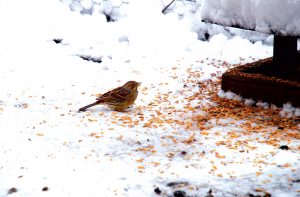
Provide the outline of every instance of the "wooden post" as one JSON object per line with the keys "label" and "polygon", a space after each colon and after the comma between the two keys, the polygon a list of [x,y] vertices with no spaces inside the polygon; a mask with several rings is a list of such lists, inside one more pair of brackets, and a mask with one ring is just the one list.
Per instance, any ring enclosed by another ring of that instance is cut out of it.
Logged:
{"label": "wooden post", "polygon": [[297,41],[297,37],[287,36],[283,36],[275,35],[274,38],[273,57],[273,62],[275,67],[280,70],[287,71],[294,71],[297,67]]}

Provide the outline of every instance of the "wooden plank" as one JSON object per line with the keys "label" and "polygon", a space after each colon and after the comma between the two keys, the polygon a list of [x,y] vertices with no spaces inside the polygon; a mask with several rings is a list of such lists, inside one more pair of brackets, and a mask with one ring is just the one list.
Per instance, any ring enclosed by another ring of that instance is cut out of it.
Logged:
{"label": "wooden plank", "polygon": [[[281,31],[273,30],[275,29],[270,29],[270,31],[266,31],[254,29],[255,28],[244,27],[238,24],[233,24],[229,25],[224,23],[219,23],[215,21],[213,21],[210,19],[202,19],[201,22],[213,24],[222,26],[227,27],[242,29],[246,30],[259,32],[262,33],[271,35],[271,34],[275,35],[284,36],[291,36],[291,35],[287,35],[287,34]],[[293,37],[300,38],[300,35],[298,34],[294,34]]]}

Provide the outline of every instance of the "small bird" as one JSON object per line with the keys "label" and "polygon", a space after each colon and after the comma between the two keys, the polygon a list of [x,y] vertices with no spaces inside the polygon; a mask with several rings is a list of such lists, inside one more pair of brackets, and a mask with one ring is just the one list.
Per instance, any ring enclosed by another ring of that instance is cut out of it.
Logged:
{"label": "small bird", "polygon": [[138,95],[138,88],[141,83],[134,81],[129,81],[124,84],[124,85],[107,92],[100,96],[96,99],[97,101],[93,103],[83,107],[79,109],[79,112],[84,111],[89,108],[96,105],[101,104],[107,105],[109,107],[116,111],[120,111],[121,112],[123,111],[134,103]]}

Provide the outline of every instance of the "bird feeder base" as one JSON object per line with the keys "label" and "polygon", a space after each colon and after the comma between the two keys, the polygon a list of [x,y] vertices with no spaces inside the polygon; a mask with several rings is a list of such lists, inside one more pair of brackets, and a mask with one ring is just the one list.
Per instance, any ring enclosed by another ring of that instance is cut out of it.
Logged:
{"label": "bird feeder base", "polygon": [[[274,62],[272,57],[265,59],[239,66],[236,67],[229,70],[222,75],[222,83],[221,88],[225,91],[231,91],[235,93],[240,95],[245,98],[251,98],[256,101],[260,101],[272,103],[280,106],[285,103],[290,102],[294,106],[300,107],[300,61],[296,62],[297,66],[293,67],[295,69],[289,69],[292,67],[283,65],[278,65]],[[300,54],[297,54],[299,61],[300,59]]]}

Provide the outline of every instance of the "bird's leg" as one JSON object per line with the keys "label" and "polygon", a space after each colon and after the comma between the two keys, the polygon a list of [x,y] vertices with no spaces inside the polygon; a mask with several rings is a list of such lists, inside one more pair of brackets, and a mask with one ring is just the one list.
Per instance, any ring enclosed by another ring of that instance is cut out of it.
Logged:
{"label": "bird's leg", "polygon": [[124,112],[126,110],[123,108],[114,108],[114,110],[120,112]]}

